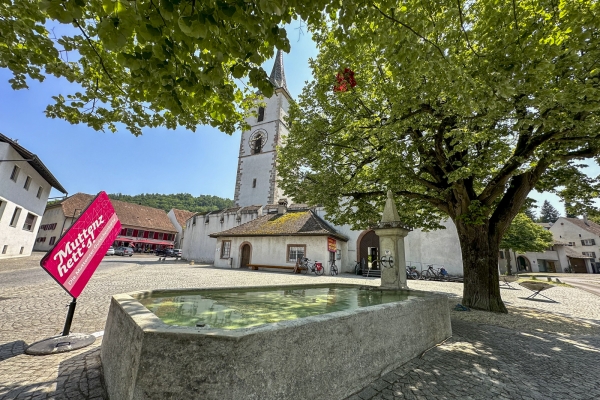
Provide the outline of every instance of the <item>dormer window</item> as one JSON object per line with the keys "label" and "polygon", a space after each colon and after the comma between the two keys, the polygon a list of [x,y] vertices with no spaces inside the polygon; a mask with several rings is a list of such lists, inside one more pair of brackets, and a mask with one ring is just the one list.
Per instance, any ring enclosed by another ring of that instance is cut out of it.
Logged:
{"label": "dormer window", "polygon": [[257,120],[258,122],[262,122],[264,120],[264,116],[265,108],[263,107],[259,107],[258,112],[258,116]]}

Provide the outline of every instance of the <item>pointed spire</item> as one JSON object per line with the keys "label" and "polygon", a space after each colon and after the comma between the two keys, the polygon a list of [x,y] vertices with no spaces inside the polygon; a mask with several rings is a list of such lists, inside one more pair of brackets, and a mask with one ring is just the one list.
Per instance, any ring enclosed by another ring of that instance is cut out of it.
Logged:
{"label": "pointed spire", "polygon": [[400,222],[400,218],[397,210],[392,191],[388,190],[387,194],[387,198],[382,217],[381,223],[385,223]]}
{"label": "pointed spire", "polygon": [[274,65],[269,79],[273,84],[277,88],[282,88],[288,91],[285,76],[283,62],[283,54],[282,50],[278,49],[276,56]]}

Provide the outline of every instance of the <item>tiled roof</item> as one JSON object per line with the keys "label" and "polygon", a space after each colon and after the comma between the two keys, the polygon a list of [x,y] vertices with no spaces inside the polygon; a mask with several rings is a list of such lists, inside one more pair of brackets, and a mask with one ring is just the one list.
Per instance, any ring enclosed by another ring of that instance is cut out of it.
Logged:
{"label": "tiled roof", "polygon": [[348,241],[348,238],[340,234],[310,210],[306,211],[291,211],[284,214],[267,214],[251,221],[228,230],[211,234],[210,237],[235,236],[324,236],[322,235],[332,236],[344,241]]}
{"label": "tiled roof", "polygon": [[172,209],[174,214],[177,221],[181,227],[185,227],[186,221],[193,216],[197,214],[196,213],[184,210],[174,209]]}
{"label": "tiled roof", "polygon": [[[177,231],[168,217],[166,211],[150,207],[111,199],[111,202],[122,225],[163,231],[176,233]],[[87,206],[91,203],[95,196],[83,193],[78,193],[69,197],[56,205],[49,206],[48,208],[53,208],[57,206],[61,206],[65,217],[79,216]]]}
{"label": "tiled roof", "polygon": [[26,149],[15,141],[7,137],[0,133],[0,142],[4,142],[12,146],[14,150],[26,160],[40,175],[49,184],[61,192],[67,195],[67,191],[63,187],[43,163],[37,156]]}
{"label": "tiled roof", "polygon": [[565,252],[567,256],[567,257],[574,258],[591,258],[593,257],[585,256],[581,253],[579,253],[576,251],[571,247],[567,246],[566,248],[565,246]]}
{"label": "tiled roof", "polygon": [[597,224],[589,220],[587,226],[583,219],[573,218],[564,218],[564,219],[585,230],[596,235],[600,236],[600,225]]}

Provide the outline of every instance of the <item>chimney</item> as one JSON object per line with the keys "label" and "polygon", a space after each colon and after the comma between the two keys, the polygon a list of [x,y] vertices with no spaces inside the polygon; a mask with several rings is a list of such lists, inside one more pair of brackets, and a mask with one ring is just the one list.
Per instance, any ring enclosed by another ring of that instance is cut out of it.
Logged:
{"label": "chimney", "polygon": [[279,200],[278,203],[277,213],[281,215],[285,214],[287,212],[287,208],[288,204],[287,199],[284,198]]}
{"label": "chimney", "polygon": [[588,218],[587,217],[587,213],[583,213],[583,220],[585,225],[589,226]]}

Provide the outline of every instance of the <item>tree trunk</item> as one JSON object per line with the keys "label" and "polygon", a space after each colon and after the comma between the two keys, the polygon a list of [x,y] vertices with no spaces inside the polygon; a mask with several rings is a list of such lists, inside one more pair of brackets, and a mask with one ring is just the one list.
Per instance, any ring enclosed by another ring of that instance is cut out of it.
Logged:
{"label": "tree trunk", "polygon": [[470,308],[488,311],[507,313],[507,310],[501,298],[499,283],[498,260],[500,238],[497,233],[491,231],[487,222],[481,225],[466,224],[459,220],[456,224],[459,236],[463,261],[464,283],[462,304]]}
{"label": "tree trunk", "polygon": [[508,249],[505,253],[506,256],[507,254],[507,270],[506,275],[511,276],[512,274],[511,256],[510,252]]}

